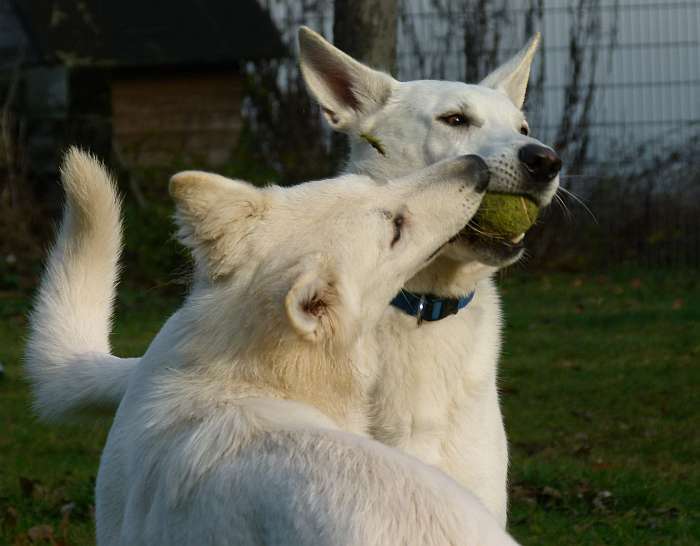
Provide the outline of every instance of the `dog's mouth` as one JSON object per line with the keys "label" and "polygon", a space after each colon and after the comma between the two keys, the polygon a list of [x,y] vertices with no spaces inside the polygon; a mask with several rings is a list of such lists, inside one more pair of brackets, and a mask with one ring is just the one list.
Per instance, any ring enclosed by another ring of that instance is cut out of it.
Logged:
{"label": "dog's mouth", "polygon": [[537,203],[528,196],[517,194],[486,193],[480,208],[471,220],[453,241],[462,243],[478,260],[486,265],[498,267],[503,267],[513,263],[522,257],[525,247],[525,234],[536,222],[539,210]]}
{"label": "dog's mouth", "polygon": [[525,248],[525,233],[522,233],[510,239],[501,239],[487,238],[468,227],[460,233],[457,240],[469,246],[470,250],[475,254],[478,260],[486,265],[497,267],[504,267],[518,261],[523,255]]}
{"label": "dog's mouth", "polygon": [[484,237],[476,231],[468,224],[463,229],[434,251],[426,261],[429,261],[445,248],[452,244],[467,247],[477,260],[486,265],[499,268],[508,266],[518,261],[523,255],[525,248],[525,232],[507,240]]}

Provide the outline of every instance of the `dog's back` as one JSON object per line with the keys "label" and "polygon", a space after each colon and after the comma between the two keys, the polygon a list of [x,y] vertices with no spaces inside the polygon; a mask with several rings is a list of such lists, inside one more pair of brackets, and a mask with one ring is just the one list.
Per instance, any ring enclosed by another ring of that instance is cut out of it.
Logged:
{"label": "dog's back", "polygon": [[[188,422],[171,427],[141,427],[124,418],[110,436],[110,445],[97,483],[103,494],[98,500],[98,536],[101,546],[142,546],[158,544],[198,546],[250,545],[285,546],[291,544],[384,546],[388,544],[435,546],[448,544],[506,546],[515,544],[480,503],[444,474],[378,442],[330,428],[327,418],[295,402],[259,398],[225,406],[219,404],[208,414],[193,414]],[[123,513],[116,499],[129,499],[129,506]],[[290,415],[295,416],[295,422],[289,425]],[[167,410],[161,405],[157,414]]]}

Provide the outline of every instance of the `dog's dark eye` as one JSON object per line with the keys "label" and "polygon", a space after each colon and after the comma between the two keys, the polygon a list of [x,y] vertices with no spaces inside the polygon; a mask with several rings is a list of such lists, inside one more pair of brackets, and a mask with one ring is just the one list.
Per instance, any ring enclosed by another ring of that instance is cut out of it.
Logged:
{"label": "dog's dark eye", "polygon": [[456,114],[451,114],[440,116],[439,120],[448,125],[453,127],[464,126],[468,126],[469,122],[468,118],[462,114],[454,113]]}
{"label": "dog's dark eye", "polygon": [[404,215],[398,214],[393,218],[394,234],[390,246],[392,247],[400,240],[402,229],[404,222]]}
{"label": "dog's dark eye", "polygon": [[529,128],[527,124],[523,124],[520,129],[520,133],[526,136],[529,135]]}

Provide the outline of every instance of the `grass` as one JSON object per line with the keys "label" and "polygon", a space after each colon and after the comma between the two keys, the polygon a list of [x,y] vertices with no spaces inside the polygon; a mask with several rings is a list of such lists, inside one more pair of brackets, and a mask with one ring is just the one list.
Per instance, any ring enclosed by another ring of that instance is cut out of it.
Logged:
{"label": "grass", "polygon": [[[604,276],[541,275],[508,277],[501,281],[507,325],[501,377],[505,418],[511,445],[511,532],[525,544],[592,545],[700,545],[700,481],[697,388],[700,383],[700,285],[697,272],[623,272]],[[7,370],[0,382],[0,545],[46,544],[78,546],[94,543],[92,511],[94,478],[109,422],[47,427],[32,418],[27,387],[21,378],[20,359],[28,302],[18,294],[0,293],[0,358]],[[121,355],[139,355],[177,301],[158,294],[129,291],[122,295],[114,339],[115,350]]]}
{"label": "grass", "polygon": [[678,545],[700,544],[700,483],[697,387],[700,382],[700,288],[697,273],[649,273],[593,277],[575,276],[548,276],[531,279],[514,278],[504,284],[505,309],[508,325],[502,371],[506,424],[512,447],[512,502],[510,521],[512,532],[526,544],[599,544]]}

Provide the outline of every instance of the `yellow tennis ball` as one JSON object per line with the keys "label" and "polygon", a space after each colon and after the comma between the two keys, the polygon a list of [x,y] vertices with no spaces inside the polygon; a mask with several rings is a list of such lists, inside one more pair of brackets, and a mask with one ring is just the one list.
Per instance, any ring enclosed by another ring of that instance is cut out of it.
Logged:
{"label": "yellow tennis ball", "polygon": [[532,227],[537,218],[539,210],[537,205],[527,197],[520,195],[493,193],[485,193],[481,205],[471,222],[473,229],[483,236],[494,238],[513,238],[525,232]]}

